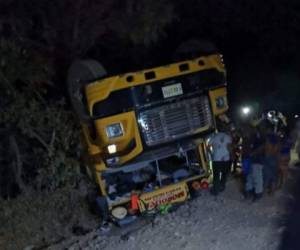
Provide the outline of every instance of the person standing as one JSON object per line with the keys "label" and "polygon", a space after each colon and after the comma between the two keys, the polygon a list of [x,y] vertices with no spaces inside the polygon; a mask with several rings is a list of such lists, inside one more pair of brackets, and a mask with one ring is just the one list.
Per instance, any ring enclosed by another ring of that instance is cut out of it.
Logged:
{"label": "person standing", "polygon": [[278,158],[280,147],[279,140],[278,136],[274,133],[273,134],[272,132],[267,135],[265,143],[265,154],[263,174],[264,174],[264,187],[268,190],[269,194],[273,194],[275,190],[275,185],[277,180],[278,174]]}
{"label": "person standing", "polygon": [[211,191],[212,196],[213,195],[217,195],[221,192],[225,190],[226,186],[226,182],[228,173],[230,172],[231,162],[231,149],[232,139],[230,135],[224,132],[217,132],[210,138],[209,142],[209,146],[211,146],[212,150],[212,158],[213,180],[213,187]]}
{"label": "person standing", "polygon": [[259,131],[257,129],[255,135],[253,135],[254,139],[253,143],[251,147],[252,149],[249,155],[250,163],[250,167],[248,175],[246,177],[245,193],[245,197],[246,199],[253,195],[253,201],[255,201],[261,198],[263,194],[263,175],[264,149],[264,142],[262,137]]}
{"label": "person standing", "polygon": [[247,177],[250,171],[251,165],[251,155],[253,150],[254,140],[254,135],[253,128],[249,126],[245,126],[243,129],[243,134],[242,153],[242,169],[243,179],[245,183],[247,178]]}
{"label": "person standing", "polygon": [[288,176],[288,172],[290,160],[290,155],[292,143],[288,134],[283,132],[280,144],[279,161],[279,165],[278,188],[282,188],[286,181]]}

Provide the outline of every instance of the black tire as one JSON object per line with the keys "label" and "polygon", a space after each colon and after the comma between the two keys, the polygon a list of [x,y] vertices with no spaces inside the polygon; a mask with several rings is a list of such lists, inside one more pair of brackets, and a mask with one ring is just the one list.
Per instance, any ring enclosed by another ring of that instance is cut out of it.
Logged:
{"label": "black tire", "polygon": [[99,79],[107,75],[105,68],[98,62],[94,60],[75,60],[71,65],[68,72],[67,82],[68,88],[68,92],[73,108],[79,117],[79,119],[86,123],[90,119],[88,114],[84,96],[84,90],[85,86],[91,82]]}
{"label": "black tire", "polygon": [[198,40],[192,39],[184,42],[179,45],[175,51],[173,56],[175,61],[191,60],[192,59],[202,56],[213,54],[217,52],[217,47],[216,49],[215,45],[210,42],[203,40]]}

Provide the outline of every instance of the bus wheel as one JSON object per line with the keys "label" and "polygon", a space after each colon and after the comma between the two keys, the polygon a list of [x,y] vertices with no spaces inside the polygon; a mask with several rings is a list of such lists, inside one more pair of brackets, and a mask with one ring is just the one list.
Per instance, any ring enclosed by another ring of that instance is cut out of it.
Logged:
{"label": "bus wheel", "polygon": [[68,71],[67,80],[68,93],[70,98],[71,103],[75,111],[81,120],[85,121],[88,120],[88,115],[86,105],[84,102],[84,89],[87,84],[91,82],[99,79],[107,75],[105,68],[98,62],[94,60],[75,60],[71,65]]}

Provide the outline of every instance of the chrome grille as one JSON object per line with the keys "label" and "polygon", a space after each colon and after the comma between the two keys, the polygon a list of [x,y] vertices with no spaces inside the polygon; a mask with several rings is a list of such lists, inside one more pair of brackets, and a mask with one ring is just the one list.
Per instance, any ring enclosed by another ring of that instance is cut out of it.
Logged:
{"label": "chrome grille", "polygon": [[206,96],[203,96],[189,99],[174,103],[165,105],[141,112],[138,118],[146,144],[150,146],[165,142],[167,142],[190,135],[197,133],[202,128],[212,125],[212,116],[210,110],[209,101]]}

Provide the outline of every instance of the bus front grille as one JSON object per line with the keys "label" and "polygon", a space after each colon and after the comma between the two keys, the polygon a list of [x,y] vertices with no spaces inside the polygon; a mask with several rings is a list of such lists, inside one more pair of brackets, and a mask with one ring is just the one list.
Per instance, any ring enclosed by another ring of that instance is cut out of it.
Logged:
{"label": "bus front grille", "polygon": [[213,121],[208,98],[207,96],[200,96],[202,97],[197,97],[180,101],[175,103],[163,105],[152,109],[146,110],[141,112],[138,119],[143,135],[145,142],[148,146],[152,146],[163,143],[168,142],[199,133],[199,132],[209,128],[212,126]]}

